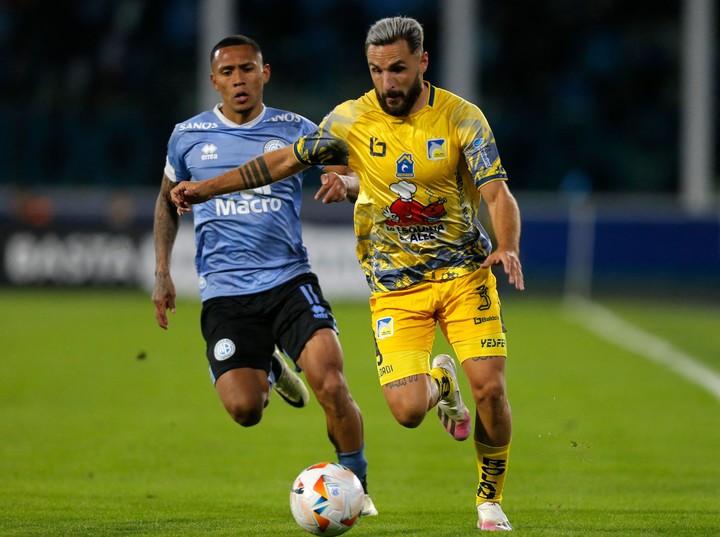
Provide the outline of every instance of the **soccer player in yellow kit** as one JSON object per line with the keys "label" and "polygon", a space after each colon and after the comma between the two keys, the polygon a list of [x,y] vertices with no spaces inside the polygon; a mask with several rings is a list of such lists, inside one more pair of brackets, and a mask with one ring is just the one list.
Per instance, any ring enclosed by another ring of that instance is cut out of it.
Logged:
{"label": "soccer player in yellow kit", "polygon": [[[509,531],[513,529],[500,506],[507,469],[511,435],[511,414],[505,387],[506,338],[492,265],[502,265],[510,283],[520,290],[525,288],[519,255],[520,217],[518,206],[508,188],[493,134],[480,108],[422,79],[428,65],[421,24],[410,17],[393,17],[377,21],[368,31],[365,49],[374,89],[357,99],[340,104],[321,122],[319,130],[284,148],[262,155],[242,166],[207,181],[179,184],[171,193],[180,213],[218,194],[263,186],[313,165],[344,164],[359,176],[359,186],[341,175],[322,175],[323,186],[316,196],[355,199],[354,218],[358,258],[372,292],[370,302],[375,339],[378,374],[388,406],[400,425],[415,428],[434,407],[445,429],[457,440],[465,440],[471,433],[470,414],[460,395],[453,358],[439,354],[429,363],[437,322],[451,345],[471,386],[475,409],[474,440],[479,478],[476,499],[479,530]],[[494,250],[477,217],[481,198],[487,203],[496,242]]]}

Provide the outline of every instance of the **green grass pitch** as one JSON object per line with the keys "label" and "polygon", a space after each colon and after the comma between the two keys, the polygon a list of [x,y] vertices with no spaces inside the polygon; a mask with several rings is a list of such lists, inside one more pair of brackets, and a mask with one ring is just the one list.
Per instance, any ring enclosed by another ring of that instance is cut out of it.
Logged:
{"label": "green grass pitch", "polygon": [[[0,404],[0,536],[240,536],[289,537],[307,535],[293,521],[287,501],[295,474],[309,464],[335,458],[325,434],[323,415],[314,398],[309,408],[293,409],[274,396],[260,425],[245,430],[229,420],[209,380],[199,328],[199,304],[181,301],[167,333],[156,327],[150,297],[133,291],[100,292],[20,291],[0,290],[1,347]],[[720,399],[663,367],[596,337],[573,321],[557,300],[506,292],[504,312],[509,338],[508,386],[514,417],[513,449],[503,505],[519,536],[562,536],[717,535],[720,529]],[[360,520],[349,536],[476,536],[473,492],[477,478],[471,442],[452,442],[431,413],[418,429],[408,431],[395,423],[385,405],[375,374],[366,303],[335,303],[351,391],[364,412],[370,489],[381,516]],[[604,304],[624,319],[669,342],[720,373],[720,313],[718,308],[616,301]],[[438,339],[436,353],[450,350]]]}

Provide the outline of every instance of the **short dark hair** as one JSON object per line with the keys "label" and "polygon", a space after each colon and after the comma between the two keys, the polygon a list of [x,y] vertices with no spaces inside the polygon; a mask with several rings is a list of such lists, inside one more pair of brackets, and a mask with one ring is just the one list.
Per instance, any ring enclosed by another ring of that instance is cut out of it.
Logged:
{"label": "short dark hair", "polygon": [[219,49],[226,47],[233,46],[248,45],[258,54],[262,57],[262,52],[258,43],[251,38],[243,35],[232,35],[224,38],[215,45],[212,50],[210,56],[211,65],[216,53]]}
{"label": "short dark hair", "polygon": [[411,53],[415,54],[423,52],[423,47],[424,33],[421,24],[416,20],[409,17],[398,16],[380,19],[371,26],[368,31],[365,43],[365,50],[366,54],[370,45],[388,45],[400,40],[406,40]]}

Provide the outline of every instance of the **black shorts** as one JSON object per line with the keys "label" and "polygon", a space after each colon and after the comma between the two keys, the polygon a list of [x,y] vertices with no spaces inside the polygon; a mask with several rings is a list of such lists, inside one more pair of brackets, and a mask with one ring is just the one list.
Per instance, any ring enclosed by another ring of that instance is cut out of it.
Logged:
{"label": "black shorts", "polygon": [[319,328],[329,327],[337,332],[336,323],[329,304],[324,298],[315,274],[309,273],[297,277],[273,289],[255,294],[212,298],[203,303],[201,318],[201,329],[207,345],[206,354],[214,380],[227,371],[238,368],[250,368],[270,371],[271,357],[276,345],[295,361],[308,340]]}

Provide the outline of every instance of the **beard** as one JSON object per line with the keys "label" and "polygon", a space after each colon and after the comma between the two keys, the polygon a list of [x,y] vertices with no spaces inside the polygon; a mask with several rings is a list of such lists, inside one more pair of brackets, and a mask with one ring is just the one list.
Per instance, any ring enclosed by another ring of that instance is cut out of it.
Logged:
{"label": "beard", "polygon": [[[406,94],[401,91],[395,90],[389,91],[382,94],[375,87],[375,91],[379,104],[383,111],[392,116],[399,117],[404,117],[409,115],[410,111],[417,101],[422,91],[422,83],[419,75],[413,84],[408,90]],[[399,99],[399,103],[395,105],[388,104],[387,98],[395,99]]]}

